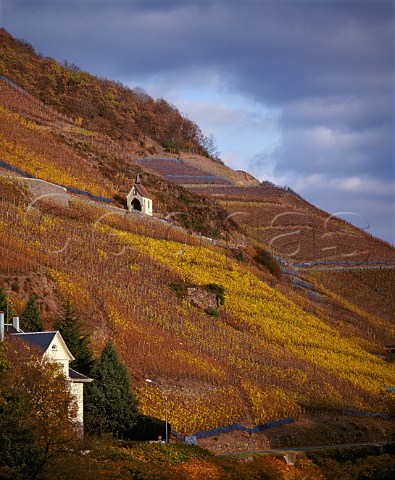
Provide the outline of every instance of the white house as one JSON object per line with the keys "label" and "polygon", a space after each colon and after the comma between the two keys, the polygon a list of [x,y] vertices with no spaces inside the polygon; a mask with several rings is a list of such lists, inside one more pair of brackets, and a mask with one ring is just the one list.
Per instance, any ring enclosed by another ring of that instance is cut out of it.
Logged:
{"label": "white house", "polygon": [[13,317],[13,324],[5,324],[4,319],[4,313],[0,312],[0,339],[2,342],[6,331],[11,337],[18,338],[22,341],[27,343],[43,352],[43,357],[52,362],[58,363],[68,382],[70,390],[77,400],[77,416],[75,420],[79,428],[83,429],[83,391],[84,383],[88,383],[94,380],[70,368],[69,364],[75,359],[67,347],[59,331],[37,332],[30,332],[26,333],[21,331],[19,327],[19,317]]}
{"label": "white house", "polygon": [[127,207],[129,211],[139,211],[148,215],[152,215],[153,210],[152,201],[152,197],[146,189],[141,183],[140,176],[137,174],[135,183],[129,193],[128,193],[126,198],[127,202]]}

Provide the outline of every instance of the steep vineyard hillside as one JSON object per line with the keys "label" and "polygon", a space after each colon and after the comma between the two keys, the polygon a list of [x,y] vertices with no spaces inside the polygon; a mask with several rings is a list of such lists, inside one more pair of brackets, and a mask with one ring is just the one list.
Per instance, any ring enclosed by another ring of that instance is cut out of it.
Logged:
{"label": "steep vineyard hillside", "polygon": [[[132,376],[133,388],[139,393],[142,412],[161,416],[160,393],[146,385],[145,378],[156,378],[170,388],[170,420],[175,430],[186,433],[240,421],[251,425],[285,417],[298,417],[309,411],[340,411],[345,408],[376,410],[382,387],[394,383],[393,366],[374,354],[383,352],[380,342],[393,338],[394,328],[389,321],[367,313],[347,311],[356,321],[348,326],[327,306],[317,305],[284,282],[271,282],[254,267],[231,259],[221,247],[215,247],[159,220],[113,212],[74,199],[67,208],[43,199],[29,209],[29,197],[12,180],[1,180],[1,283],[11,298],[15,311],[20,312],[31,292],[37,293],[46,326],[50,327],[61,298],[71,298],[83,314],[86,328],[92,335],[93,346],[97,352],[108,338],[112,338]],[[192,298],[178,294],[170,285],[189,286],[203,290],[212,283],[224,286],[226,303],[218,308],[218,318],[209,315]],[[328,301],[340,309],[343,303],[328,293]],[[369,314],[369,324],[357,320]],[[375,330],[380,330],[382,339],[376,340]]]}
{"label": "steep vineyard hillside", "polygon": [[[197,158],[190,157],[180,158],[148,157],[137,160],[139,164],[171,181],[180,185],[193,192],[208,196],[221,204],[231,217],[254,242],[258,246],[268,248],[277,255],[286,258],[293,263],[310,262],[330,262],[335,261],[354,262],[395,261],[395,252],[391,245],[372,236],[348,222],[321,210],[307,202],[291,189],[277,186],[269,182],[260,183],[246,174],[227,170],[214,162],[204,164]],[[356,214],[350,214],[346,219],[359,225],[363,228],[367,227],[366,220]]]}
{"label": "steep vineyard hillside", "polygon": [[[233,213],[232,217],[258,245],[267,246],[276,254],[287,258],[294,263],[343,261],[348,262],[371,262],[379,260],[395,261],[395,254],[394,249],[391,245],[372,236],[348,222],[315,207],[303,199],[291,190],[282,188],[265,182],[257,187],[243,187],[210,185],[200,186],[195,184],[188,187],[193,191],[208,195],[217,200],[228,212]],[[346,218],[360,225],[364,220],[355,215]]]}
{"label": "steep vineyard hillside", "polygon": [[[35,55],[31,47],[1,31],[0,128],[0,286],[10,298],[14,313],[21,314],[31,293],[35,293],[46,329],[51,327],[61,304],[70,298],[80,313],[96,354],[110,338],[131,375],[133,390],[138,393],[142,413],[162,417],[162,394],[144,380],[151,377],[167,387],[169,394],[169,418],[174,430],[184,435],[237,422],[250,426],[288,417],[299,419],[311,414],[341,414],[345,409],[390,414],[391,405],[383,401],[383,387],[395,385],[394,364],[386,360],[385,345],[394,344],[394,248],[345,222],[316,209],[293,192],[268,184],[261,184],[247,173],[235,172],[220,163],[185,151],[167,158],[159,135],[149,138],[141,112],[134,117],[133,124],[117,122],[125,111],[114,102],[114,120],[105,108],[101,122],[96,112],[81,121],[75,114],[81,111],[78,89],[67,76],[73,72],[98,88],[124,89]],[[137,172],[141,174],[145,185],[154,196],[154,217],[124,210],[125,197]],[[43,84],[47,76],[31,80],[45,64],[55,77],[51,92]],[[31,61],[30,74],[23,74],[22,60]],[[87,96],[84,111],[93,111],[96,107]],[[276,254],[282,271],[266,251]],[[66,84],[58,82],[66,75]]]}
{"label": "steep vineyard hillside", "polygon": [[83,191],[109,200],[120,206],[124,204],[126,195],[130,189],[137,173],[142,173],[144,183],[154,197],[156,215],[164,217],[174,212],[183,212],[183,215],[174,216],[174,221],[210,236],[217,236],[223,231],[234,231],[234,224],[224,221],[227,215],[221,206],[200,195],[189,191],[150,172],[136,162],[133,151],[121,142],[111,139],[108,135],[81,128],[71,119],[57,112],[21,89],[4,76],[0,81],[0,130],[1,160],[3,168],[9,166],[30,176],[61,185],[71,189]]}

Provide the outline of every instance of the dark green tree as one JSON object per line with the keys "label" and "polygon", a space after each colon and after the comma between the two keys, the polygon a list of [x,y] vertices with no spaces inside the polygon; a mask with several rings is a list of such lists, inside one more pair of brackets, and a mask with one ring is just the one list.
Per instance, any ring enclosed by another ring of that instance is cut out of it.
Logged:
{"label": "dark green tree", "polygon": [[11,306],[7,296],[3,289],[0,289],[0,312],[4,312],[5,323],[9,323],[9,320],[11,320],[13,314]]}
{"label": "dark green tree", "polygon": [[85,422],[87,430],[95,434],[101,435],[107,433],[119,438],[127,438],[130,431],[133,426],[137,421],[137,402],[131,390],[129,374],[125,366],[119,360],[115,349],[111,341],[108,341],[96,362],[90,376],[95,380],[87,386],[85,397]]}
{"label": "dark green tree", "polygon": [[29,299],[23,312],[21,318],[21,327],[23,331],[28,332],[43,332],[43,325],[40,317],[40,313],[37,306],[36,299],[36,295],[32,294]]}
{"label": "dark green tree", "polygon": [[71,353],[76,359],[70,363],[70,367],[85,375],[89,375],[93,364],[93,357],[91,349],[89,336],[84,333],[80,316],[74,307],[73,303],[68,299],[63,305],[60,313],[55,321],[53,326],[55,330],[59,330],[65,342]]}

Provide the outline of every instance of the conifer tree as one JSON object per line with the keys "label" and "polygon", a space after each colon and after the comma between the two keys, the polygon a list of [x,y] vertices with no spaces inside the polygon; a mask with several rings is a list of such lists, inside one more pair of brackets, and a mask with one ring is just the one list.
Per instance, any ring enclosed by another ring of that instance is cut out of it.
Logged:
{"label": "conifer tree", "polygon": [[3,312],[4,314],[5,323],[9,323],[9,320],[12,319],[12,315],[13,315],[11,306],[7,296],[4,290],[0,288],[0,312]]}
{"label": "conifer tree", "polygon": [[85,375],[89,375],[93,364],[93,359],[92,352],[90,348],[90,337],[83,332],[82,324],[78,313],[75,309],[71,301],[69,299],[63,304],[61,312],[54,324],[54,329],[59,331],[75,360],[70,363],[70,367]]}
{"label": "conifer tree", "polygon": [[97,360],[91,374],[94,381],[87,386],[85,398],[85,423],[88,431],[97,434],[110,433],[114,436],[120,438],[127,438],[130,431],[137,420],[137,402],[131,390],[129,374],[125,366],[119,360],[115,348],[110,340],[105,346],[100,356]]}
{"label": "conifer tree", "polygon": [[21,326],[23,331],[28,332],[43,332],[43,327],[38,308],[36,302],[36,297],[33,293],[29,298],[24,311],[21,317]]}

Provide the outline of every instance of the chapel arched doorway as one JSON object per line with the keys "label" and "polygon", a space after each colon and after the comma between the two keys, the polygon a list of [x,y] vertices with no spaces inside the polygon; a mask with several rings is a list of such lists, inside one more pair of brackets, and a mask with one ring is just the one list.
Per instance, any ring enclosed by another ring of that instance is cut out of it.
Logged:
{"label": "chapel arched doorway", "polygon": [[131,202],[131,205],[133,209],[141,212],[142,210],[141,202],[136,198]]}

